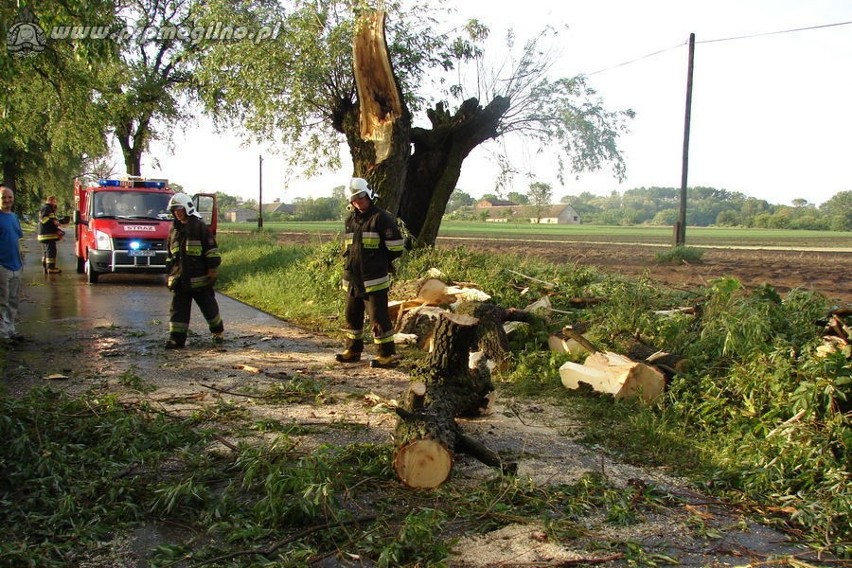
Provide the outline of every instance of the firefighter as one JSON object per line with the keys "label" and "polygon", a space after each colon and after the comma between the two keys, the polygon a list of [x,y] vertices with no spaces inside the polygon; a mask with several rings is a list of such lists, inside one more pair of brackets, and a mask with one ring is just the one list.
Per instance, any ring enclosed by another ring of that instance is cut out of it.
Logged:
{"label": "firefighter", "polygon": [[185,346],[189,328],[192,300],[196,302],[206,320],[214,343],[222,343],[224,327],[214,289],[217,273],[221,260],[215,238],[196,209],[190,197],[183,193],[175,193],[167,204],[174,217],[167,244],[168,287],[173,293],[170,310],[169,337],[165,345],[166,349],[179,349]]}
{"label": "firefighter", "polygon": [[57,204],[57,198],[49,195],[40,211],[37,235],[38,241],[42,244],[43,252],[42,265],[45,274],[57,274],[62,272],[57,266],[57,244],[65,234],[61,228],[61,224],[56,214]]}
{"label": "firefighter", "polygon": [[386,211],[374,204],[377,196],[369,187],[367,181],[361,178],[352,178],[348,187],[350,214],[345,222],[345,239],[343,285],[347,292],[345,312],[345,351],[336,355],[336,360],[345,363],[360,361],[364,346],[364,330],[365,310],[371,322],[373,341],[377,348],[377,357],[371,361],[371,367],[388,368],[396,366],[395,347],[393,340],[393,328],[388,311],[388,294],[393,260],[402,255],[404,242],[395,219]]}

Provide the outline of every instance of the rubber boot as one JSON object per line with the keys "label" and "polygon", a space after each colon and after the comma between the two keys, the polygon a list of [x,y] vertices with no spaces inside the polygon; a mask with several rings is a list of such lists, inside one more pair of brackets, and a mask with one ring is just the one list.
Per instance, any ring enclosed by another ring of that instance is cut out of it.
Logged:
{"label": "rubber boot", "polygon": [[377,344],[378,350],[378,354],[376,358],[371,361],[370,366],[373,368],[394,368],[399,365],[399,361],[396,355],[395,344],[391,341]]}
{"label": "rubber boot", "polygon": [[363,350],[363,340],[359,339],[353,339],[351,340],[347,340],[345,350],[341,353],[336,354],[335,357],[336,361],[343,363],[351,363],[360,361]]}
{"label": "rubber boot", "polygon": [[171,333],[169,338],[165,344],[165,349],[181,349],[185,347],[186,335],[182,334],[177,334]]}

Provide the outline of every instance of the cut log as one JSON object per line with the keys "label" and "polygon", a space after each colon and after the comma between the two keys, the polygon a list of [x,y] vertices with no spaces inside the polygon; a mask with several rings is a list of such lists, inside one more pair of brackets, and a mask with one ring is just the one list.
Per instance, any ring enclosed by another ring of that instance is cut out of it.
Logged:
{"label": "cut log", "polygon": [[548,338],[548,345],[551,351],[559,353],[564,353],[577,356],[584,353],[588,353],[588,350],[575,339],[566,339],[559,335],[550,335]]}
{"label": "cut log", "polygon": [[417,337],[417,344],[420,349],[427,349],[430,343],[438,319],[442,314],[449,313],[445,310],[435,306],[421,306],[412,309],[404,313],[400,321],[398,328],[398,333],[412,334]]}
{"label": "cut log", "polygon": [[455,421],[455,417],[477,415],[490,405],[493,388],[488,370],[483,364],[469,369],[470,353],[476,342],[476,331],[480,320],[472,316],[442,312],[438,319],[433,336],[433,348],[424,364],[412,373],[415,379],[397,410],[398,420],[394,435],[395,447],[393,465],[399,479],[407,486],[414,488],[435,488],[450,476],[455,452],[473,448],[492,465],[500,461],[496,454],[481,450],[481,446],[467,440],[460,444],[461,430]]}
{"label": "cut log", "polygon": [[579,388],[580,384],[587,384],[596,391],[611,394],[616,398],[633,397],[638,396],[649,402],[656,400],[663,392],[665,384],[665,377],[659,370],[647,365],[633,361],[626,357],[612,352],[598,352],[588,356],[584,364],[567,362],[560,367],[559,371],[562,383],[566,388],[573,389]]}
{"label": "cut log", "polygon": [[432,278],[428,278],[420,283],[417,293],[416,299],[422,303],[428,305],[436,306],[441,305],[447,305],[453,303],[456,299],[454,295],[448,292],[448,287],[446,283],[440,280]]}
{"label": "cut log", "polygon": [[388,302],[388,311],[392,321],[398,321],[404,313],[415,307],[422,305],[422,303],[416,300],[395,300]]}
{"label": "cut log", "polygon": [[429,489],[438,487],[449,478],[453,463],[453,454],[444,443],[427,437],[417,438],[397,450],[394,455],[393,466],[399,478],[406,486],[416,489]]}

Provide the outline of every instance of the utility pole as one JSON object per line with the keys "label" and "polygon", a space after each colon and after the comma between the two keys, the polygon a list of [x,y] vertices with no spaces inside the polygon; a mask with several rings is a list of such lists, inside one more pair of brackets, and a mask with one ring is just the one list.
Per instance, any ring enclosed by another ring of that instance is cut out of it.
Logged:
{"label": "utility pole", "polygon": [[687,81],[684,129],[682,164],[682,171],[680,193],[680,203],[679,218],[675,227],[675,246],[685,246],[686,223],[687,184],[688,170],[689,143],[693,79],[695,34],[691,33],[689,37]]}
{"label": "utility pole", "polygon": [[259,157],[259,189],[258,212],[258,228],[260,231],[263,227],[263,212],[262,189],[262,167],[263,159],[261,154]]}

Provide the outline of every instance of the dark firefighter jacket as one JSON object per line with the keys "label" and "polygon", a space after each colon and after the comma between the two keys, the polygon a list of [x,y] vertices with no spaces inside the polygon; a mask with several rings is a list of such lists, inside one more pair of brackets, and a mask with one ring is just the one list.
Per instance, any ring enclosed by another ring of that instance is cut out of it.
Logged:
{"label": "dark firefighter jacket", "polygon": [[208,277],[208,270],[215,269],[221,264],[221,258],[215,238],[202,220],[194,216],[189,216],[186,225],[176,219],[169,233],[167,263],[169,271],[167,281],[170,290],[187,290],[200,288],[206,286],[212,286],[214,282]]}
{"label": "dark firefighter jacket", "polygon": [[358,296],[389,288],[390,284],[389,272],[391,268],[391,261],[402,255],[404,242],[396,222],[389,213],[372,204],[365,212],[361,213],[355,208],[345,222],[345,239],[343,284],[346,289]]}
{"label": "dark firefighter jacket", "polygon": [[54,206],[50,204],[45,204],[40,211],[37,236],[38,242],[43,242],[60,239],[64,233],[60,228],[56,214],[56,210]]}

